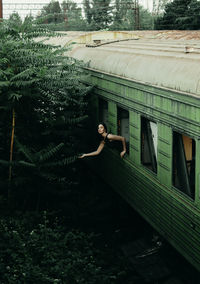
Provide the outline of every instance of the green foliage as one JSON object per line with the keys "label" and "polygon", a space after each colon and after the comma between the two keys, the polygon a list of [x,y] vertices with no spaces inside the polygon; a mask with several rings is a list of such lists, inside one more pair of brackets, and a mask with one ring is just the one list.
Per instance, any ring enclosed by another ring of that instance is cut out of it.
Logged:
{"label": "green foliage", "polygon": [[90,25],[92,21],[92,9],[90,5],[90,0],[83,0],[84,9],[85,17],[86,15],[86,20],[88,24],[89,25]]}
{"label": "green foliage", "polygon": [[[80,149],[79,130],[85,117],[86,102],[85,97],[89,89],[80,83],[81,76],[83,76],[82,65],[75,60],[64,55],[65,49],[48,44],[44,44],[38,37],[50,37],[57,34],[37,24],[29,16],[23,23],[16,13],[8,20],[4,20],[0,26],[0,104],[1,108],[0,117],[0,155],[1,159],[0,166],[0,179],[5,179],[8,175],[8,166],[12,167],[12,185],[18,187],[23,184],[29,182],[29,189],[40,192],[47,179],[55,182],[63,177],[70,176],[70,169],[68,165],[75,160]],[[14,145],[13,162],[9,163],[10,146],[12,125],[12,117],[13,111],[15,112]],[[18,198],[23,198],[23,185],[20,189],[21,194],[17,194]],[[12,192],[14,193],[14,186]]]}
{"label": "green foliage", "polygon": [[167,3],[171,2],[171,0],[153,0],[153,4],[152,13],[154,16],[157,16],[163,13],[164,10]]}
{"label": "green foliage", "polygon": [[158,18],[155,22],[155,29],[169,29],[174,30],[172,29],[183,30],[190,30],[199,29],[200,27],[200,2],[196,0],[174,0],[173,2],[169,3],[165,6],[165,8],[163,16]]}
{"label": "green foliage", "polygon": [[[38,16],[38,20],[52,30],[86,30],[90,31],[107,29],[112,30],[135,30],[134,15],[134,1],[124,0],[117,0],[113,1],[109,0],[83,0],[83,10],[79,7],[78,7],[77,3],[71,0],[66,0],[60,5],[58,1],[52,1],[44,7],[40,16]],[[139,9],[140,29],[153,29],[153,17],[149,11],[140,6]],[[84,13],[84,17],[82,16]],[[162,5],[158,6],[161,7]]]}
{"label": "green foliage", "polygon": [[82,15],[82,10],[74,1],[70,0],[64,0],[60,6],[59,2],[51,1],[48,5],[44,6],[41,14],[38,18],[42,23],[47,24],[50,29],[55,30],[98,30],[107,28],[112,21],[112,17],[111,13],[113,8],[110,6],[111,0],[83,0],[83,7],[85,15],[85,20]]}
{"label": "green foliage", "polygon": [[64,0],[60,5],[58,1],[51,1],[48,5],[44,6],[42,10],[41,15],[36,18],[42,23],[47,25],[49,29],[58,31],[69,30],[76,30],[76,31],[84,29],[86,23],[83,18],[82,15],[82,10],[79,6],[78,8],[77,3],[76,3],[70,0]]}
{"label": "green foliage", "polygon": [[[115,7],[113,19],[113,24],[108,28],[111,30],[134,30],[135,28],[135,19],[133,7],[134,7],[134,2],[126,0],[115,0]],[[140,28],[142,30],[146,30],[153,29],[153,18],[150,12],[142,7],[143,6],[139,6],[139,10]]]}
{"label": "green foliage", "polygon": [[134,13],[131,7],[130,1],[126,0],[125,1],[121,0],[115,0],[115,5],[114,18],[113,25],[111,28],[111,29],[118,30],[130,30],[134,28]]}
{"label": "green foliage", "polygon": [[146,9],[144,9],[141,5],[139,8],[139,13],[140,25],[140,29],[143,30],[152,30],[154,27],[154,20],[152,14]]}
{"label": "green foliage", "polygon": [[88,1],[85,1],[84,4],[84,8],[86,16],[87,22],[91,30],[99,30],[108,28],[110,24],[112,21],[112,14],[111,14],[113,9],[111,5],[111,0],[92,0]]}
{"label": "green foliage", "polygon": [[89,235],[79,231],[72,231],[66,232],[57,219],[50,220],[45,211],[43,217],[37,223],[34,219],[35,225],[30,224],[30,216],[25,216],[29,219],[24,218],[20,219],[6,218],[1,218],[0,223],[0,281],[2,284],[23,283],[46,283],[80,283],[85,284],[110,283],[109,278],[102,274],[102,268],[98,265],[96,256],[98,252],[92,243],[93,235]]}

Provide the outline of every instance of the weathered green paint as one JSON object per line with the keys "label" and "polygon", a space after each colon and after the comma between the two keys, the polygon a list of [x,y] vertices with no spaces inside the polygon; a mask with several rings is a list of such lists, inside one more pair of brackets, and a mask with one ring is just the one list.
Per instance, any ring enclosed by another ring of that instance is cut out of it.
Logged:
{"label": "weathered green paint", "polygon": [[117,133],[117,105],[114,103],[110,101],[109,100],[108,107],[108,126],[111,133]]}
{"label": "weathered green paint", "polygon": [[[99,74],[95,71],[91,71],[92,76],[88,82],[98,86],[96,93],[104,96],[108,100],[114,101],[124,107],[134,105],[133,110],[146,115],[147,117],[152,118],[157,121],[161,121],[166,124],[173,125],[178,130],[186,130],[188,135],[194,135],[198,136],[200,132],[200,110],[198,106],[199,100],[197,97],[187,96],[183,94],[162,89],[157,89],[151,86],[140,84],[106,74]],[[115,83],[115,87],[112,86],[106,83],[110,80]]]}
{"label": "weathered green paint", "polygon": [[199,207],[200,209],[200,153],[199,155],[200,151],[200,139],[196,139],[196,163],[195,167],[196,171],[195,182],[196,186],[195,197],[195,203],[198,209]]}
{"label": "weathered green paint", "polygon": [[140,135],[141,131],[140,116],[137,112],[133,111],[129,111],[129,119],[130,123],[129,124],[130,142],[130,159],[136,163],[138,165],[142,164],[141,163],[140,159],[141,155],[140,146]]}
{"label": "weathered green paint", "polygon": [[164,124],[160,123],[158,123],[158,173],[158,179],[160,183],[165,185],[171,188],[172,182],[172,129],[168,126]]}
{"label": "weathered green paint", "polygon": [[[200,115],[200,100],[194,97],[179,93],[156,88],[148,85],[140,84],[106,74],[102,74],[92,70],[90,79],[87,83],[95,84],[94,94],[108,101],[108,113],[109,127],[113,134],[117,132],[117,106],[123,107],[129,111],[130,149],[130,153],[124,160],[120,159],[118,151],[109,149],[105,149],[101,155],[97,158],[89,161],[98,171],[106,181],[162,235],[183,255],[200,271],[200,237],[199,239],[200,228],[200,141],[198,140],[200,136],[200,127],[199,123]],[[192,137],[196,142],[196,180],[195,201],[188,196],[173,187],[172,182],[172,137],[173,131],[178,131]],[[141,164],[141,115],[157,122],[158,128],[158,170],[156,175]]]}

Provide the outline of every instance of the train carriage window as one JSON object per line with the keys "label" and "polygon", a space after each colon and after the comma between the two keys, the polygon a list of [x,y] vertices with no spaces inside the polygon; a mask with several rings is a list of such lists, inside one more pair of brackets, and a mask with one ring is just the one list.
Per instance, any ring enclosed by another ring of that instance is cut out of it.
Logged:
{"label": "train carriage window", "polygon": [[99,99],[99,120],[100,122],[104,122],[107,126],[108,128],[108,102],[103,100],[104,99]]}
{"label": "train carriage window", "polygon": [[129,154],[129,139],[130,141],[129,134],[129,111],[126,110],[119,107],[117,109],[118,127],[118,135],[125,137],[126,141],[127,154],[128,152]]}
{"label": "train carriage window", "polygon": [[176,188],[180,190],[189,196],[194,199],[195,193],[195,156],[196,152],[195,145],[195,140],[185,135],[175,132],[173,132],[173,184]]}
{"label": "train carriage window", "polygon": [[142,117],[141,120],[141,161],[144,166],[156,173],[157,173],[157,139],[158,141],[157,134],[157,124],[154,122]]}

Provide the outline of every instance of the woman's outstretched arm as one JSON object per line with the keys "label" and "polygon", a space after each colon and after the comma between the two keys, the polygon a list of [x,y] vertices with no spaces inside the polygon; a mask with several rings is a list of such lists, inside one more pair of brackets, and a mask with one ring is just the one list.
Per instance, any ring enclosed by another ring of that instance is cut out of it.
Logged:
{"label": "woman's outstretched arm", "polygon": [[110,141],[111,140],[121,141],[123,146],[123,150],[120,154],[121,158],[123,158],[124,154],[125,156],[126,150],[126,142],[125,137],[117,135],[110,134],[109,133],[107,137]]}
{"label": "woman's outstretched arm", "polygon": [[80,158],[88,157],[91,156],[95,156],[100,154],[104,147],[105,143],[106,142],[102,141],[101,142],[99,146],[96,151],[89,153],[84,154],[79,157]]}

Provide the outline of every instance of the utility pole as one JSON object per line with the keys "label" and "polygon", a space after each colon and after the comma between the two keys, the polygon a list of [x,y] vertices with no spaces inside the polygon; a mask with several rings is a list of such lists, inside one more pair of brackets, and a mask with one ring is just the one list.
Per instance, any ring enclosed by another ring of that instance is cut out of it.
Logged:
{"label": "utility pole", "polygon": [[139,30],[140,28],[139,10],[139,1],[137,0],[131,0],[133,1],[129,1],[127,2],[128,6],[128,9],[129,7],[132,11],[133,9],[134,19],[134,26],[135,30]]}
{"label": "utility pole", "polygon": [[135,0],[134,5],[134,9],[133,7],[134,13],[135,28],[135,30],[139,30],[140,29],[140,25],[139,10],[139,0]]}
{"label": "utility pole", "polygon": [[4,0],[0,0],[0,19],[3,18],[3,4],[2,1]]}

